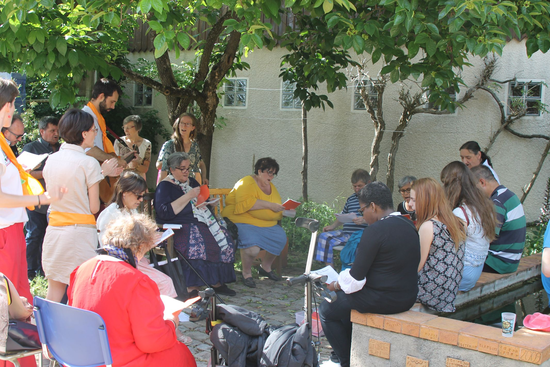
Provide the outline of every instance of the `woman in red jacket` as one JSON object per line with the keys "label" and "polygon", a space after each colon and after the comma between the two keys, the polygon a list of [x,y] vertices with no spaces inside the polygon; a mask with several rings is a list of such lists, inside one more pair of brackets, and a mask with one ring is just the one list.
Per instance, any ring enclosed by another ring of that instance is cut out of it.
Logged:
{"label": "woman in red jacket", "polygon": [[196,361],[185,344],[179,342],[176,337],[177,317],[163,315],[164,306],[157,286],[150,278],[136,269],[135,265],[153,245],[158,236],[155,223],[143,214],[123,215],[109,224],[103,236],[103,246],[101,254],[83,264],[72,273],[68,293],[70,305],[98,313],[105,321],[114,365],[121,367],[169,366],[196,367]]}

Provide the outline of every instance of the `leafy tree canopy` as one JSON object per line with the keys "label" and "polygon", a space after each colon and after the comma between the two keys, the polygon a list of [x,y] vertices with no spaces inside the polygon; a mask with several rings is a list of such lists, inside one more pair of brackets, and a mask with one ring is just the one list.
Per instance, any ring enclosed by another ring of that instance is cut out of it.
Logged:
{"label": "leafy tree canopy", "polygon": [[[306,20],[299,23],[308,29],[298,29],[283,36],[295,56],[287,58],[289,63],[311,63],[301,67],[312,70],[311,80],[303,85],[314,87],[319,82],[328,82],[329,90],[338,88],[342,78],[337,75],[332,80],[326,68],[349,64],[347,50],[370,54],[373,63],[382,59],[385,65],[381,73],[389,75],[392,83],[411,77],[422,78],[422,86],[432,88],[431,101],[445,105],[445,88],[457,88],[461,81],[457,72],[468,64],[468,54],[483,56],[491,52],[501,53],[506,41],[513,37],[527,37],[527,51],[529,55],[539,50],[546,52],[550,48],[549,3],[545,0],[366,0],[360,1],[338,0],[231,0],[176,1],[170,0],[71,0],[0,0],[0,69],[21,71],[29,75],[48,75],[52,82],[51,104],[55,105],[71,102],[76,94],[76,85],[89,70],[96,70],[116,78],[124,75],[136,79],[125,58],[129,40],[135,28],[144,21],[155,32],[154,45],[156,59],[166,58],[166,50],[173,50],[178,58],[180,51],[195,46],[208,58],[200,61],[196,76],[190,85],[179,86],[173,77],[159,81],[139,79],[165,94],[186,99],[184,105],[200,99],[206,85],[215,88],[233,67],[233,60],[243,52],[265,46],[273,46],[272,24],[278,24],[289,10]],[[198,42],[196,25],[200,19],[208,25],[213,39]],[[220,71],[215,68],[223,60],[232,57]],[[228,52],[237,43],[239,52]],[[329,76],[316,76],[316,69]],[[340,51],[326,52],[327,46]],[[320,63],[328,67],[317,68],[314,63]],[[309,40],[308,47],[299,45]],[[176,110],[175,103],[170,109]]]}

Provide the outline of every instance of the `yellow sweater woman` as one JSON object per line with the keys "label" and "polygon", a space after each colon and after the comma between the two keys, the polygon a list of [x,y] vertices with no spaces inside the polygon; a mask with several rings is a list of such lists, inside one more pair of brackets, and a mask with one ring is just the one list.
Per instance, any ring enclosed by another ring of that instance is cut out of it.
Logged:
{"label": "yellow sweater woman", "polygon": [[281,204],[281,198],[277,190],[271,181],[277,174],[279,170],[279,164],[272,158],[260,158],[255,165],[255,174],[244,178],[238,181],[226,199],[226,205],[221,216],[226,217],[236,224],[239,236],[238,245],[241,252],[243,281],[245,285],[252,288],[256,287],[251,271],[252,264],[262,248],[267,251],[262,259],[262,263],[258,270],[260,274],[276,281],[282,279],[270,268],[273,262],[283,249],[287,241],[286,234],[282,228],[277,222],[282,218],[284,208]]}

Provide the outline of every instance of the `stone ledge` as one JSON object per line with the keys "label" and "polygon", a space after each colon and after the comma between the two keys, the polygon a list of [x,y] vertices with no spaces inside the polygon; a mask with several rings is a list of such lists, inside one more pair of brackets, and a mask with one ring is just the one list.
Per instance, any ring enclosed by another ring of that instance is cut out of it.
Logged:
{"label": "stone ledge", "polygon": [[550,358],[550,333],[534,331],[524,328],[514,333],[512,338],[502,337],[500,329],[488,326],[450,319],[414,311],[409,311],[394,315],[362,314],[353,309],[350,320],[354,323],[399,334],[407,335],[436,342],[515,360],[537,364],[541,364]]}
{"label": "stone ledge", "polygon": [[458,309],[465,305],[479,300],[480,297],[485,297],[511,286],[522,283],[526,280],[540,276],[542,254],[536,254],[531,256],[523,257],[520,261],[520,263],[516,272],[507,274],[486,273],[482,273],[474,288],[467,292],[459,292],[456,298],[455,305]]}

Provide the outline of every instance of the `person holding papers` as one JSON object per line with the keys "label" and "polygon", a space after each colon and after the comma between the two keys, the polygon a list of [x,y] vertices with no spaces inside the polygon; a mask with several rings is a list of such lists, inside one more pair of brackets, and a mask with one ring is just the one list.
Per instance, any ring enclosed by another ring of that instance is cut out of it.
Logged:
{"label": "person holding papers", "polygon": [[281,252],[285,246],[287,241],[286,233],[277,221],[282,220],[284,207],[281,203],[281,198],[275,186],[271,181],[276,177],[279,170],[279,165],[273,158],[261,158],[255,163],[254,174],[245,177],[238,181],[226,198],[226,205],[221,215],[235,223],[238,229],[238,246],[241,252],[243,283],[250,288],[256,287],[251,270],[253,262],[259,254],[262,249],[266,251],[258,270],[260,274],[276,281],[282,280],[271,268],[274,260]]}
{"label": "person holding papers", "polygon": [[[319,235],[315,253],[315,259],[329,264],[333,262],[333,247],[346,244],[351,235],[355,232],[366,228],[367,224],[359,212],[359,205],[358,194],[363,187],[371,182],[370,174],[365,170],[361,169],[357,169],[352,174],[351,181],[354,192],[347,200],[340,218],[338,214],[336,221],[330,225],[323,228],[323,232]],[[343,230],[335,230],[342,225],[343,223]]]}
{"label": "person holding papers", "polygon": [[357,250],[356,257],[351,269],[346,269],[340,273],[337,280],[328,285],[329,290],[337,292],[337,300],[331,303],[324,301],[320,304],[319,314],[323,329],[327,338],[339,360],[342,367],[350,367],[350,357],[352,326],[349,313],[353,309],[363,313],[395,314],[409,310],[415,303],[418,291],[418,277],[417,270],[420,259],[420,243],[418,234],[412,222],[393,210],[392,194],[388,187],[380,182],[372,182],[359,191],[360,212],[369,226],[365,229]]}
{"label": "person holding papers", "polygon": [[[54,201],[61,199],[66,191],[63,187],[50,187],[50,192],[45,192],[40,184],[35,178],[28,174],[17,160],[4,134],[0,131],[0,271],[12,281],[19,294],[24,297],[32,304],[32,296],[27,275],[26,249],[23,225],[28,219],[25,207],[33,208],[42,204],[49,204]],[[13,81],[0,78],[0,126],[7,129],[11,126],[15,110],[15,100],[19,93],[17,85]],[[21,367],[27,367],[36,366],[34,355],[19,360]],[[0,361],[0,366],[5,366],[7,362]]]}
{"label": "person holding papers", "polygon": [[126,367],[171,366],[196,367],[196,362],[186,345],[177,340],[176,331],[180,319],[164,311],[164,306],[157,286],[151,279],[136,268],[136,264],[154,245],[160,235],[157,231],[157,225],[144,214],[130,214],[121,216],[109,224],[103,235],[103,247],[97,251],[101,254],[82,264],[72,273],[68,290],[69,304],[74,307],[97,312],[103,319],[106,326],[114,366]]}
{"label": "person holding papers", "polygon": [[[133,213],[137,213],[137,209],[143,201],[144,194],[147,192],[147,184],[145,180],[139,172],[127,170],[122,173],[116,185],[114,198],[112,203],[102,211],[97,220],[98,237],[100,245],[103,245],[102,237],[109,223],[121,216]],[[150,277],[157,285],[161,294],[176,298],[177,294],[172,279],[165,274],[149,266],[149,261],[144,256],[137,264],[137,269]]]}
{"label": "person holding papers", "polygon": [[[174,236],[174,246],[187,261],[182,264],[186,283],[190,298],[196,297],[200,286],[205,286],[203,279],[214,288],[215,292],[222,295],[233,296],[237,293],[225,284],[235,282],[234,259],[235,251],[234,244],[226,229],[219,224],[214,216],[204,203],[199,203],[198,198],[201,188],[198,182],[189,176],[192,165],[188,154],[183,152],[175,152],[168,157],[167,163],[170,174],[158,184],[155,194],[154,204],[157,224],[168,224],[181,225],[181,229],[176,229]],[[199,273],[200,277],[196,274],[195,270]]]}

